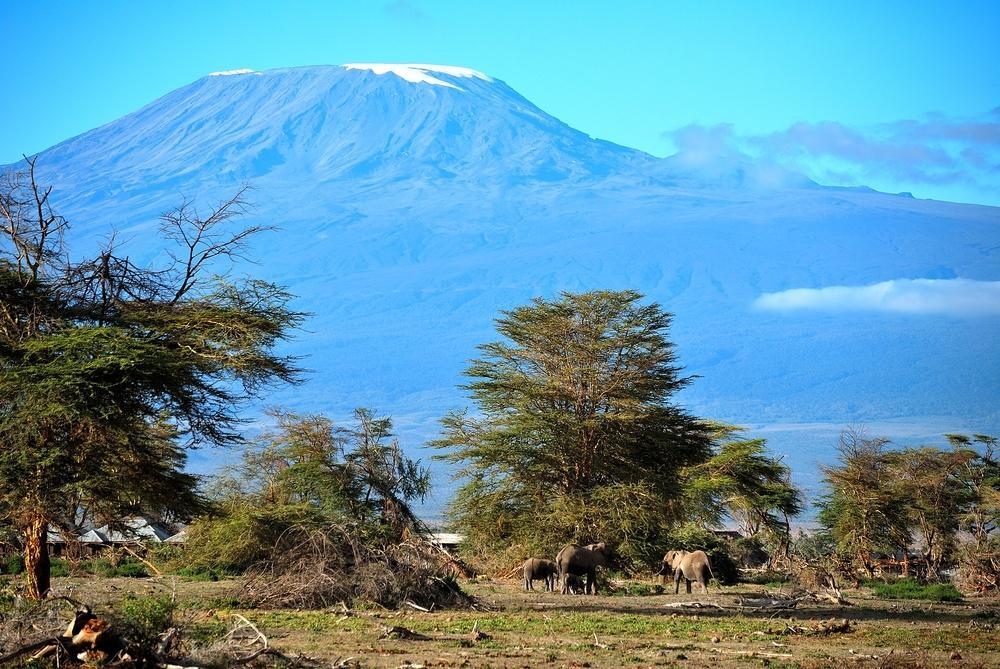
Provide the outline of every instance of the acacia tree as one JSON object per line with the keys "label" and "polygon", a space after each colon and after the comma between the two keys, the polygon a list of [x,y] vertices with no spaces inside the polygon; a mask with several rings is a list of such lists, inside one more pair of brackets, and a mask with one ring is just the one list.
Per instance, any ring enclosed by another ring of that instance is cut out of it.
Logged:
{"label": "acacia tree", "polygon": [[689,468],[686,474],[686,488],[692,515],[700,515],[708,524],[719,525],[726,514],[737,521],[744,536],[752,537],[764,532],[773,540],[780,553],[787,553],[790,537],[790,519],[801,512],[803,504],[802,494],[792,485],[790,469],[777,458],[767,455],[765,439],[735,439],[742,428],[726,425],[717,425],[713,456],[709,460]]}
{"label": "acacia tree", "polygon": [[961,477],[977,454],[972,450],[958,448],[948,451],[930,447],[904,449],[898,453],[896,468],[912,526],[919,533],[928,579],[937,580],[944,564],[953,557],[957,544],[957,535],[963,515],[975,500]]}
{"label": "acacia tree", "polygon": [[480,547],[526,544],[541,550],[567,540],[608,540],[617,543],[621,555],[636,561],[648,560],[662,545],[662,532],[680,513],[681,468],[704,461],[710,454],[711,428],[673,403],[673,396],[691,381],[682,375],[668,331],[672,316],[655,304],[641,305],[642,296],[634,291],[598,291],[579,294],[564,293],[556,300],[534,299],[531,304],[504,312],[495,323],[504,340],[480,345],[481,356],[465,372],[472,380],[467,386],[478,409],[477,416],[455,411],[442,419],[444,434],[433,445],[448,452],[437,457],[462,465],[458,475],[466,479],[452,503],[450,512],[457,525]]}
{"label": "acacia tree", "polygon": [[972,451],[976,455],[966,461],[960,479],[970,501],[960,518],[961,528],[969,533],[973,539],[963,549],[960,554],[963,576],[968,585],[980,591],[1000,589],[1000,538],[996,533],[1000,526],[1000,461],[996,456],[997,437],[979,434],[970,436],[948,433],[947,438],[957,451]]}
{"label": "acacia tree", "polygon": [[272,409],[267,412],[275,421],[275,427],[261,434],[244,453],[242,463],[218,477],[212,491],[226,506],[273,510],[282,507],[303,506],[317,519],[384,526],[391,537],[398,540],[409,530],[418,530],[423,526],[410,507],[412,503],[423,499],[429,490],[429,471],[417,461],[406,457],[392,431],[392,419],[378,416],[370,409],[356,409],[352,426],[337,425],[328,417],[317,414],[301,415],[279,409]]}
{"label": "acacia tree", "polygon": [[889,442],[883,438],[870,438],[856,430],[848,430],[841,434],[839,446],[839,465],[822,468],[828,492],[820,503],[819,521],[835,540],[838,550],[866,572],[870,579],[874,576],[874,552],[901,549],[906,556],[911,540],[907,502],[896,464],[896,455],[885,448]]}
{"label": "acacia tree", "polygon": [[202,217],[188,202],[163,216],[160,230],[166,242],[174,244],[166,262],[158,267],[140,267],[123,254],[113,239],[92,259],[72,260],[64,238],[68,223],[51,209],[51,188],[43,188],[36,179],[34,159],[28,159],[26,169],[6,174],[0,190],[0,410],[0,515],[16,526],[23,537],[29,597],[42,598],[49,588],[48,527],[72,525],[82,507],[104,521],[143,509],[186,516],[201,506],[194,477],[182,472],[186,448],[200,444],[226,445],[240,443],[238,405],[272,382],[293,382],[298,374],[294,359],[276,354],[275,348],[304,317],[288,307],[290,295],[278,286],[258,280],[226,277],[227,262],[243,257],[247,240],[264,227],[232,228],[230,220],[246,211],[245,188]]}

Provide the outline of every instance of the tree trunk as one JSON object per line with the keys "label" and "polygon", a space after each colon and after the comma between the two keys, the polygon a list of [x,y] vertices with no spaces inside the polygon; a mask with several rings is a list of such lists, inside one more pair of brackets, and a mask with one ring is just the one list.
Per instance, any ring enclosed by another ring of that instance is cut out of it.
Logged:
{"label": "tree trunk", "polygon": [[27,595],[29,599],[39,600],[43,599],[50,588],[50,564],[47,541],[48,523],[46,519],[36,517],[29,522],[24,533],[24,559],[27,582]]}

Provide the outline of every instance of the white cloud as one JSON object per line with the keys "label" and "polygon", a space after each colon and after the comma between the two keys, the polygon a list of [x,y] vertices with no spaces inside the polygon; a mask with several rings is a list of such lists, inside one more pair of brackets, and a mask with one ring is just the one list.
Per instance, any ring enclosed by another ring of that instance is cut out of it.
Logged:
{"label": "white cloud", "polygon": [[834,286],[822,288],[799,288],[763,294],[753,302],[756,308],[774,311],[792,311],[803,310],[837,312],[842,311],[878,311],[917,314],[935,314],[959,316],[1000,315],[1000,281],[980,281],[964,279],[897,279],[864,286]]}
{"label": "white cloud", "polygon": [[736,159],[749,163],[770,163],[828,185],[854,186],[865,185],[888,191],[915,190],[919,195],[984,203],[997,203],[996,193],[1000,182],[1000,107],[986,113],[968,117],[952,117],[941,114],[928,114],[918,119],[902,120],[867,126],[851,126],[836,122],[799,122],[781,130],[765,134],[746,134],[728,124],[709,126],[694,124],[663,134],[678,149],[674,157],[681,165],[696,168]]}

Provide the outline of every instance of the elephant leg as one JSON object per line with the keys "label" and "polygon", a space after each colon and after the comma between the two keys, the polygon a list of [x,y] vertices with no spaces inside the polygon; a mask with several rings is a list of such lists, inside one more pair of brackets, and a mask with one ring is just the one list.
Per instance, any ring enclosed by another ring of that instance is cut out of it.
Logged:
{"label": "elephant leg", "polygon": [[526,576],[523,580],[523,586],[525,591],[528,591],[530,588],[530,582],[529,580]]}
{"label": "elephant leg", "polygon": [[686,591],[687,595],[692,593],[692,582],[689,578],[688,580],[685,576]]}
{"label": "elephant leg", "polygon": [[568,574],[560,569],[559,575],[559,579],[561,583],[561,594],[569,594]]}
{"label": "elephant leg", "polygon": [[674,574],[675,590],[675,594],[679,594],[679,587],[680,583],[681,573],[679,569],[677,569]]}
{"label": "elephant leg", "polygon": [[596,570],[592,568],[588,573],[588,589],[590,590],[590,594],[598,595],[597,591]]}

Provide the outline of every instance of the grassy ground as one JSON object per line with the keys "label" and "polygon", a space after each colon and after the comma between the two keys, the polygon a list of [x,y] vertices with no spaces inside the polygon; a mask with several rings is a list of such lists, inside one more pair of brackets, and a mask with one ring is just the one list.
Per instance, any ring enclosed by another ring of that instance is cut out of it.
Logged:
{"label": "grassy ground", "polygon": [[[848,607],[802,602],[795,611],[775,614],[712,609],[672,609],[665,605],[687,600],[734,606],[738,597],[761,592],[757,585],[716,589],[710,595],[568,596],[539,592],[523,593],[518,581],[481,580],[462,585],[491,611],[347,611],[340,607],[325,611],[274,611],[233,609],[234,582],[197,582],[167,577],[160,579],[57,579],[57,590],[100,606],[110,604],[127,592],[175,592],[192,634],[208,638],[226,631],[237,611],[251,620],[270,637],[272,645],[288,653],[301,653],[332,662],[354,657],[362,666],[381,667],[670,667],[1000,667],[1000,599],[972,599],[956,603],[881,599],[864,590],[846,594],[855,605]],[[850,620],[851,631],[828,635],[788,634],[789,627],[806,628],[832,618]],[[396,625],[426,636],[429,640],[382,638],[385,629]],[[470,633],[475,629],[488,637],[471,640]]]}

